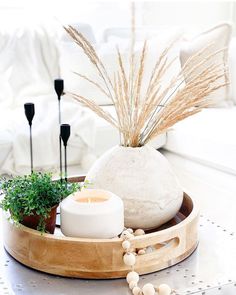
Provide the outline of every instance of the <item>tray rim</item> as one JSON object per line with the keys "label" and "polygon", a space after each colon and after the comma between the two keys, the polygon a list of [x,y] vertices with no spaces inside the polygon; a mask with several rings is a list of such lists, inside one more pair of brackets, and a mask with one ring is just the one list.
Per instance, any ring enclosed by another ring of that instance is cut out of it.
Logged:
{"label": "tray rim", "polygon": [[[111,239],[76,238],[54,235],[56,234],[43,234],[37,230],[31,229],[23,225],[18,226],[11,219],[7,218],[7,212],[3,212],[5,217],[3,220],[3,245],[7,252],[19,262],[28,267],[42,272],[65,277],[81,278],[86,279],[111,279],[124,278],[130,270],[129,267],[125,266],[122,259],[123,251],[121,245],[122,239],[118,237]],[[188,194],[184,193],[184,198],[181,213],[186,217],[178,223],[174,224],[170,223],[168,228],[164,228],[144,235],[131,238],[130,241],[132,247],[137,249],[160,244],[167,241],[167,245],[153,252],[137,256],[136,271],[141,275],[158,271],[179,263],[188,257],[194,252],[198,245],[199,240],[198,233],[199,207],[195,199],[191,198]],[[70,253],[72,253],[70,258],[74,258],[68,262],[64,256]],[[93,254],[88,260],[84,260],[88,253]],[[170,246],[169,242],[176,238],[176,243]]]}
{"label": "tray rim", "polygon": [[[43,237],[46,239],[51,239],[75,242],[82,243],[100,243],[98,242],[107,243],[121,243],[122,239],[118,237],[113,238],[109,239],[98,239],[73,237],[59,236],[58,236],[54,234],[42,233],[38,231],[25,226],[22,224],[16,225],[12,219],[8,216],[7,218],[7,213],[3,211],[3,213],[10,223],[14,226],[19,230],[27,232],[31,234],[31,235]],[[142,236],[136,236],[131,239],[133,241],[137,241],[155,236],[162,236],[164,232],[167,233],[173,230],[178,230],[176,229],[181,228],[186,225],[185,224],[190,222],[195,218],[196,218],[199,213],[199,207],[197,203],[196,205],[196,200],[191,197],[186,193],[184,191],[184,197],[191,201],[193,206],[193,208],[190,214],[183,220],[177,224],[173,225],[168,228],[148,233]]]}

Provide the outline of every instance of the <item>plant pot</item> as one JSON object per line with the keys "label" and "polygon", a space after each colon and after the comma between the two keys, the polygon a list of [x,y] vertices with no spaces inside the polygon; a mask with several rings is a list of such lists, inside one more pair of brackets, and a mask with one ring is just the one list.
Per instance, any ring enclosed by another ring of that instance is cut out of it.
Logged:
{"label": "plant pot", "polygon": [[[55,229],[56,221],[56,217],[58,204],[51,208],[51,210],[47,219],[45,219],[45,231],[50,233],[53,234]],[[30,228],[38,230],[37,229],[37,227],[39,223],[40,217],[39,215],[35,214],[34,215],[26,216],[24,216],[22,221],[20,223]]]}
{"label": "plant pot", "polygon": [[139,148],[117,146],[109,150],[101,157],[97,160],[88,173],[86,179],[91,182],[93,188],[105,189],[110,191],[122,198],[124,202],[125,212],[125,227],[149,229],[157,227],[165,223],[174,217],[180,208],[183,200],[183,191],[180,186],[175,175],[170,166],[166,158],[159,152],[153,148],[147,145]]}

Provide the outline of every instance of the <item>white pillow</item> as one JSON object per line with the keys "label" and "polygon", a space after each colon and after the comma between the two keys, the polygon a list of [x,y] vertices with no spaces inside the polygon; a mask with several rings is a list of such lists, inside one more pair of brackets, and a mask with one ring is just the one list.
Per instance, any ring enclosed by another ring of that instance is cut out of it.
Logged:
{"label": "white pillow", "polygon": [[[64,86],[66,91],[78,94],[93,100],[100,105],[109,104],[112,102],[106,96],[93,85],[87,81],[75,74],[74,72],[76,72],[86,76],[90,79],[95,81],[100,84],[102,82],[99,78],[96,68],[92,65],[87,57],[80,47],[73,42],[65,42],[61,41],[59,44],[60,58],[59,62],[60,68],[60,72],[61,76],[64,80]],[[108,54],[107,59],[110,58]]]}
{"label": "white pillow", "polygon": [[[210,30],[204,32],[195,37],[191,40],[184,42],[180,53],[181,65],[183,66],[188,59],[199,51],[207,46],[207,45],[212,44],[207,50],[206,55],[210,55],[219,50],[229,46],[231,35],[232,30],[231,25],[227,23],[223,23],[210,29]],[[215,102],[215,106],[220,107],[228,106],[232,104],[232,99],[231,101],[230,96],[229,85],[219,89],[210,95],[209,98]],[[200,72],[197,70],[202,70],[206,67],[212,64],[222,64],[227,67],[228,65],[228,49],[216,55],[208,61],[209,62],[200,67],[192,74],[194,76]],[[230,81],[229,80],[228,73],[226,71],[225,76],[218,80],[222,84]],[[186,82],[188,78],[192,78],[191,77],[185,77]]]}
{"label": "white pillow", "polygon": [[[181,66],[179,56],[180,38],[178,39],[179,36],[174,36],[172,34],[168,35],[162,35],[162,37],[154,38],[147,40],[147,52],[145,60],[144,73],[141,91],[142,95],[144,95],[146,90],[155,64],[165,49],[175,40],[176,41],[172,46],[167,54],[168,59],[167,63],[173,60],[174,61],[164,74],[161,77],[159,86],[163,90],[170,85],[172,79],[178,75],[181,70]],[[127,71],[129,67],[129,56],[130,40],[126,39],[117,38],[113,37],[108,38],[115,44],[119,46],[124,62],[125,60],[124,67]],[[137,63],[139,63],[139,58],[143,49],[144,41],[137,41],[135,48],[135,54],[137,57]]]}
{"label": "white pillow", "polygon": [[[76,93],[91,99],[101,105],[111,104],[113,102],[94,86],[88,82],[74,74],[73,71],[85,75],[92,80],[100,84],[102,81],[95,68],[90,62],[78,45],[77,45],[72,42],[60,42],[59,46],[60,50],[60,64],[61,76],[65,81],[65,90]],[[118,63],[116,47],[118,45],[124,62],[124,67],[127,71],[129,67],[130,40],[125,38],[110,37],[108,42],[102,43],[98,46],[96,48],[97,53],[103,62],[110,76],[113,77],[113,73],[118,69]],[[148,51],[145,66],[145,73],[143,83],[143,91],[144,90],[151,72],[157,60],[162,52],[174,39],[178,39],[179,33],[176,35],[172,34],[165,34],[159,35],[159,38],[151,39],[148,43]],[[170,60],[176,56],[176,60],[168,70],[162,80],[162,87],[166,86],[173,76],[178,74],[181,69],[179,61],[179,50],[176,42],[176,44],[170,51],[168,56]],[[137,41],[135,48],[135,53],[140,56],[144,42]]]}

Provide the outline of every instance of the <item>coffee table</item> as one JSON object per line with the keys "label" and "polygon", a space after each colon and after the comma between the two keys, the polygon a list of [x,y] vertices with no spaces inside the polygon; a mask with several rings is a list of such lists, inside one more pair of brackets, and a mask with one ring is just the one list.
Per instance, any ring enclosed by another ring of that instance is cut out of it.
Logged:
{"label": "coffee table", "polygon": [[[184,190],[191,196],[198,200],[201,206],[201,213],[199,227],[199,245],[197,249],[191,256],[181,263],[161,271],[151,274],[142,276],[140,285],[150,282],[156,285],[163,283],[167,283],[175,289],[177,294],[181,294],[232,295],[236,295],[236,236],[235,232],[236,224],[236,199],[233,192],[224,192],[211,189],[205,190],[205,194],[200,194],[189,187]],[[27,268],[16,261],[6,252],[1,243],[0,250],[0,294],[39,295],[45,294],[70,295],[78,294],[95,295],[108,295],[131,294],[124,279],[108,280],[92,280],[70,279],[46,274]],[[224,199],[220,198],[224,193]]]}

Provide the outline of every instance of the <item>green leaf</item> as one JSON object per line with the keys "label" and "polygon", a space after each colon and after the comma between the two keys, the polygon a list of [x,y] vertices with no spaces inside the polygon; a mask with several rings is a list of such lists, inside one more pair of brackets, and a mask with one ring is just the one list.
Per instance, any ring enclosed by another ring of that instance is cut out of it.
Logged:
{"label": "green leaf", "polygon": [[38,228],[41,232],[45,232],[45,219],[53,206],[60,203],[64,198],[76,191],[81,189],[81,185],[77,183],[68,183],[60,180],[52,181],[52,173],[32,173],[31,175],[19,176],[9,180],[2,178],[0,181],[0,188],[5,195],[0,203],[0,207],[4,210],[9,211],[14,222],[18,223],[22,221],[23,216],[27,216],[34,215],[35,213],[41,216]]}

